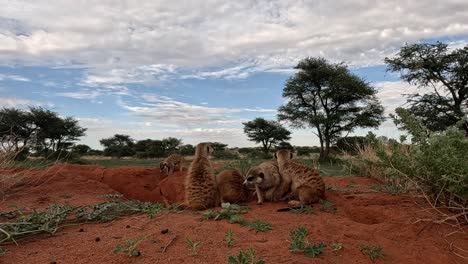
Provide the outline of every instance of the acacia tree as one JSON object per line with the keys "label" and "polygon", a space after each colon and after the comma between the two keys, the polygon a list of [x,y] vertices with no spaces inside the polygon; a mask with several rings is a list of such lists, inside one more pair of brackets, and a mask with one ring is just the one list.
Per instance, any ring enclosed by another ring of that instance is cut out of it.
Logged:
{"label": "acacia tree", "polygon": [[[425,88],[427,92],[423,94],[416,93],[408,95],[409,111],[427,128],[432,131],[444,131],[450,126],[454,125],[468,115],[468,45],[460,49],[449,49],[448,45],[440,42],[434,44],[416,44],[404,46],[394,58],[384,58],[390,71],[401,72],[401,78],[411,84],[416,85],[421,88]],[[462,126],[468,137],[468,120],[464,121]]]}
{"label": "acacia tree", "polygon": [[378,127],[383,120],[383,108],[376,96],[377,91],[364,80],[350,72],[344,63],[330,63],[322,58],[305,58],[295,68],[298,72],[287,81],[282,95],[289,101],[279,108],[278,118],[289,122],[293,127],[302,128],[310,127],[316,129],[313,133],[318,136],[320,143],[320,159],[326,159],[329,155],[331,144],[344,133],[349,133],[359,127]]}
{"label": "acacia tree", "polygon": [[246,134],[250,141],[254,141],[256,143],[262,143],[262,148],[264,153],[267,154],[272,146],[277,144],[281,142],[289,140],[291,132],[282,126],[279,122],[267,120],[263,118],[255,118],[254,120],[244,123],[244,133]]}
{"label": "acacia tree", "polygon": [[58,113],[39,107],[33,107],[28,110],[17,109],[13,108],[4,108],[0,110],[0,137],[1,145],[5,150],[10,146],[13,150],[17,151],[21,150],[27,152],[29,148],[33,148],[39,153],[48,156],[51,152],[55,152],[63,150],[68,150],[76,140],[85,135],[86,129],[79,126],[78,121],[71,117],[61,118]]}
{"label": "acacia tree", "polygon": [[103,139],[100,140],[100,144],[104,146],[104,155],[118,158],[126,156],[131,156],[135,154],[134,145],[134,140],[128,135],[116,134],[112,137]]}

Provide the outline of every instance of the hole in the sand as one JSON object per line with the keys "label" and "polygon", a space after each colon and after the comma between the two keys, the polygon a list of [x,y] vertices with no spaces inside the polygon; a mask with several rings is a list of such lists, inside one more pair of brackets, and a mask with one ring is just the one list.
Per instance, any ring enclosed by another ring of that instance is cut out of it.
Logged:
{"label": "hole in the sand", "polygon": [[378,224],[384,222],[386,216],[380,211],[372,210],[374,209],[362,208],[352,208],[347,210],[346,211],[347,215],[352,221],[360,223],[369,225]]}

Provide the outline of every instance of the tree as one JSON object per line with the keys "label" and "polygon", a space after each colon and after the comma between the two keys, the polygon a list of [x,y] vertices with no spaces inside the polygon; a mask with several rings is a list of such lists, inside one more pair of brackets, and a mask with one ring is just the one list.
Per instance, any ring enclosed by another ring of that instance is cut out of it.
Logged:
{"label": "tree", "polygon": [[24,110],[12,108],[3,108],[0,112],[0,131],[1,143],[3,148],[10,146],[15,151],[33,148],[40,154],[47,156],[52,152],[66,151],[72,147],[74,141],[85,135],[86,129],[79,126],[78,121],[71,117],[61,118],[58,113],[39,107],[33,107],[28,110]]}
{"label": "tree", "polygon": [[18,152],[23,148],[27,147],[29,142],[32,140],[32,136],[36,129],[30,113],[24,110],[13,108],[4,108],[0,110],[0,143],[3,151],[11,151]]}
{"label": "tree", "polygon": [[171,137],[167,137],[169,138],[164,138],[162,141],[164,148],[166,154],[172,154],[177,152],[179,148],[182,144],[182,140],[180,139],[175,138]]}
{"label": "tree", "polygon": [[258,143],[262,143],[263,153],[267,154],[272,146],[277,144],[283,141],[289,140],[291,132],[282,126],[279,122],[266,120],[263,118],[257,118],[252,121],[247,122],[243,123],[244,127],[244,132],[251,141]]}
{"label": "tree", "polygon": [[135,154],[134,145],[134,140],[128,135],[116,134],[112,137],[103,139],[100,140],[100,144],[104,146],[104,155],[118,158],[126,156],[132,156]]}
{"label": "tree", "polygon": [[302,128],[310,127],[315,129],[320,142],[320,159],[326,159],[330,152],[330,147],[333,142],[344,133],[349,133],[359,127],[378,127],[383,120],[383,108],[376,96],[377,91],[364,80],[350,72],[344,63],[330,63],[322,58],[305,58],[295,68],[298,72],[287,81],[282,95],[289,101],[279,108],[278,118],[289,122],[293,127]]}
{"label": "tree", "polygon": [[90,150],[91,152],[91,147],[87,146],[89,145],[82,144],[78,144],[78,145],[73,146],[72,151],[77,154],[81,156],[87,155]]}
{"label": "tree", "polygon": [[195,153],[195,146],[194,146],[190,144],[188,144],[184,145],[180,146],[180,147],[179,151],[181,155],[188,155],[186,156],[194,155]]}
{"label": "tree", "polygon": [[[401,72],[401,78],[411,84],[416,85],[421,88],[425,88],[427,92],[423,94],[416,93],[408,95],[409,111],[427,128],[431,131],[438,132],[443,131],[457,123],[468,115],[468,46],[458,49],[450,49],[447,44],[438,42],[435,44],[421,44],[405,45],[394,58],[384,58],[389,70],[395,72]],[[468,121],[464,121],[461,125],[468,137]]]}
{"label": "tree", "polygon": [[31,117],[36,128],[35,139],[35,147],[38,152],[42,152],[46,157],[52,152],[66,151],[72,147],[74,141],[85,135],[86,128],[81,127],[76,119],[69,117],[61,118],[58,113],[39,107],[30,108]]}

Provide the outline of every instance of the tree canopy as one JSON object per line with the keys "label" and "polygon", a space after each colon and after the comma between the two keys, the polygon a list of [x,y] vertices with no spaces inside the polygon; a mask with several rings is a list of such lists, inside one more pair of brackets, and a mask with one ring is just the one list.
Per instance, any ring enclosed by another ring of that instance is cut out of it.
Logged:
{"label": "tree canopy", "polygon": [[282,96],[288,100],[286,104],[280,107],[278,116],[279,120],[288,121],[291,126],[299,128],[310,127],[316,129],[315,133],[319,138],[321,148],[320,159],[328,158],[331,144],[344,133],[350,133],[356,128],[361,127],[365,128],[378,127],[383,120],[383,107],[376,96],[377,91],[367,82],[354,74],[352,74],[344,63],[331,63],[322,58],[305,58],[295,68],[298,72],[287,80]]}
{"label": "tree canopy", "polygon": [[109,138],[105,138],[100,140],[100,144],[104,146],[104,155],[118,158],[126,156],[133,156],[135,153],[134,144],[135,146],[134,140],[128,135],[119,134],[115,134],[115,135]]}
{"label": "tree canopy", "polygon": [[271,147],[281,142],[289,140],[291,132],[282,126],[279,122],[267,120],[263,118],[257,118],[251,121],[243,123],[244,127],[244,132],[251,141],[262,144],[263,152],[268,153]]}
{"label": "tree canopy", "polygon": [[[395,57],[384,59],[390,71],[401,73],[401,78],[409,83],[425,89],[424,93],[408,94],[409,111],[428,129],[432,131],[443,131],[457,123],[468,115],[468,46],[458,49],[450,49],[447,44],[438,42],[432,45],[427,43],[408,45],[404,46]],[[462,122],[462,127],[468,136],[468,121]]]}
{"label": "tree canopy", "polygon": [[2,147],[17,151],[21,149],[33,148],[38,153],[47,156],[54,152],[67,151],[72,147],[73,143],[81,137],[85,135],[86,128],[82,128],[79,124],[77,120],[72,117],[60,117],[58,113],[52,111],[41,107],[33,107],[27,110],[12,108],[4,108],[0,110],[0,135]]}

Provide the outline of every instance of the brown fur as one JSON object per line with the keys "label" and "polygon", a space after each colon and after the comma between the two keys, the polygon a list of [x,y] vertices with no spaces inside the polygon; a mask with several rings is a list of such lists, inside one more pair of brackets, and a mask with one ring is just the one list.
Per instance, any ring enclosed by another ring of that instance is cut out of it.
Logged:
{"label": "brown fur", "polygon": [[276,152],[274,157],[278,160],[279,170],[283,178],[290,179],[291,183],[291,188],[290,193],[292,198],[299,199],[299,201],[290,201],[290,205],[305,204],[309,204],[314,203],[325,197],[325,184],[318,171],[309,168],[302,164],[292,161],[293,153],[289,150],[284,149]]}
{"label": "brown fur", "polygon": [[185,160],[185,158],[181,155],[177,154],[173,154],[169,156],[160,164],[161,173],[164,175],[172,175],[177,167],[180,172],[182,169],[182,164]]}
{"label": "brown fur", "polygon": [[239,170],[231,169],[229,170],[224,170],[216,175],[216,181],[217,185],[218,193],[221,203],[229,202],[230,203],[236,203],[240,202],[247,201],[248,197],[249,197],[247,188],[243,184],[244,178],[242,174]]}
{"label": "brown fur", "polygon": [[287,181],[287,179],[283,179],[279,171],[278,165],[276,161],[267,161],[269,162],[264,162],[257,166],[250,168],[245,178],[244,184],[251,188],[255,188],[258,200],[258,204],[262,204],[264,198],[269,201],[277,201],[281,199],[288,191],[290,186],[290,181]]}
{"label": "brown fur", "polygon": [[186,177],[185,188],[185,202],[188,208],[201,210],[217,206],[220,204],[217,196],[217,192],[215,178],[212,166],[208,156],[213,152],[213,149],[209,143],[201,143],[197,145],[196,150],[195,157],[190,167]]}

